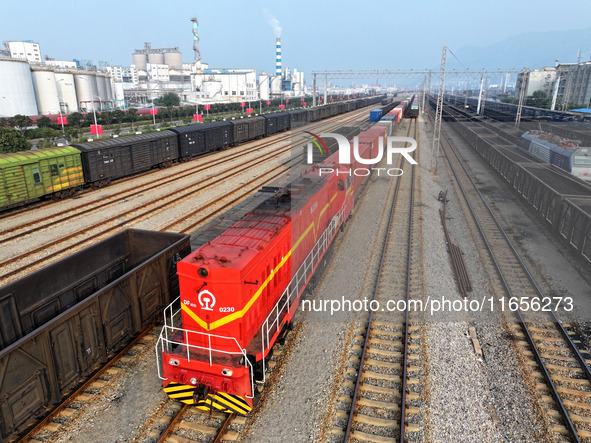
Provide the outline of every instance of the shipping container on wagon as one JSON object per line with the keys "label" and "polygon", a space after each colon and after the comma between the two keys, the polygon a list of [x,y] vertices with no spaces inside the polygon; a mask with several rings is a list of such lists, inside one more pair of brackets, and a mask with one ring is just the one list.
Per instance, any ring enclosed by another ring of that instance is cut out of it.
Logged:
{"label": "shipping container on wagon", "polygon": [[231,121],[233,128],[233,145],[264,137],[266,128],[266,121],[264,117],[258,116],[256,117],[250,117]]}
{"label": "shipping container on wagon", "polygon": [[162,165],[167,165],[178,159],[177,139],[174,133],[167,131],[130,135],[117,138],[76,144],[71,145],[81,152],[85,178],[90,185],[100,185],[108,183],[110,180],[127,176]]}
{"label": "shipping container on wagon", "polygon": [[0,440],[4,441],[11,435],[22,430],[30,421],[44,412],[47,406],[56,403],[71,389],[82,381],[96,366],[104,363],[109,355],[121,348],[160,315],[162,309],[178,296],[178,279],[176,275],[176,263],[190,252],[190,235],[129,229],[121,232],[18,280],[0,288],[0,331],[3,348],[0,352],[0,401]]}
{"label": "shipping container on wagon", "polygon": [[369,121],[374,122],[378,122],[382,117],[382,110],[380,109],[376,110],[374,110],[370,111]]}
{"label": "shipping container on wagon", "polygon": [[230,146],[233,142],[233,131],[232,122],[213,122],[176,127],[169,129],[178,135],[179,151],[180,158],[187,160],[192,157],[200,155]]}
{"label": "shipping container on wagon", "polygon": [[266,136],[268,136],[280,132],[285,131],[290,129],[290,114],[287,112],[277,112],[279,113],[263,114],[263,116],[266,120]]}
{"label": "shipping container on wagon", "polygon": [[80,151],[72,147],[54,147],[35,150],[4,154],[0,154],[0,209],[47,195],[68,193],[84,183]]}

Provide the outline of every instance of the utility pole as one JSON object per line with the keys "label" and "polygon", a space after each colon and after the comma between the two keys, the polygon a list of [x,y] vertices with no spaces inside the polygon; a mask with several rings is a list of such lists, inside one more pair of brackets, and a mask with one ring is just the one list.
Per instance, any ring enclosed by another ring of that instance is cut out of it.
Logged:
{"label": "utility pole", "polygon": [[435,174],[438,170],[437,163],[437,159],[439,155],[440,139],[442,113],[443,99],[445,84],[446,55],[447,51],[447,48],[445,45],[442,50],[441,66],[439,83],[439,87],[437,99],[436,116],[435,115],[434,129],[432,153],[433,154],[431,162],[435,164]]}
{"label": "utility pole", "polygon": [[326,105],[328,100],[328,76],[326,72],[325,74],[325,94],[323,102],[324,105]]}
{"label": "utility pole", "polygon": [[313,106],[316,107],[317,105],[317,94],[316,87],[317,75],[315,72],[313,75]]}
{"label": "utility pole", "polygon": [[572,82],[572,78],[570,79],[569,80],[568,73],[567,71],[566,78],[566,89],[563,98],[562,111],[566,111],[568,108],[568,101],[570,97],[571,86]]}
{"label": "utility pole", "polygon": [[484,79],[483,99],[482,101],[481,108],[481,112],[483,116],[485,113],[485,108],[487,97],[487,96],[489,81],[488,75],[486,75]]}
{"label": "utility pole", "polygon": [[529,76],[529,68],[525,67],[522,73],[522,80],[520,94],[518,107],[516,115],[515,126],[517,128],[519,128],[522,112],[523,103],[526,93],[528,84]]}
{"label": "utility pole", "polygon": [[477,111],[476,109],[477,115],[481,115],[480,114],[481,105],[483,92],[484,78],[484,69],[481,75],[481,78],[479,92],[479,97],[477,107]]}
{"label": "utility pole", "polygon": [[554,111],[555,109],[558,93],[560,82],[562,78],[561,74],[559,74],[556,80],[554,87],[552,102],[551,106],[551,110]]}

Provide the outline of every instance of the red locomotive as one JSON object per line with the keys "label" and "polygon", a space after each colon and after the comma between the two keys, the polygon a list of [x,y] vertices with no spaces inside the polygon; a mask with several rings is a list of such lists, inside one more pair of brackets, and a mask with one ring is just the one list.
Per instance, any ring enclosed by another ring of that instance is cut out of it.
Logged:
{"label": "red locomotive", "polygon": [[[364,177],[357,177],[349,171],[360,165],[338,165],[338,152],[319,165],[312,166],[288,188],[284,188],[213,240],[192,253],[177,264],[180,288],[180,307],[177,300],[165,309],[165,322],[157,346],[157,355],[162,357],[160,374],[167,396],[199,408],[246,414],[252,409],[256,383],[265,381],[265,359],[275,342],[293,318],[304,290],[340,227],[351,213],[355,196]],[[373,128],[359,135],[359,153],[362,158],[373,158],[379,137],[385,136],[384,126]],[[330,166],[335,172],[328,175],[319,174],[319,166]]]}

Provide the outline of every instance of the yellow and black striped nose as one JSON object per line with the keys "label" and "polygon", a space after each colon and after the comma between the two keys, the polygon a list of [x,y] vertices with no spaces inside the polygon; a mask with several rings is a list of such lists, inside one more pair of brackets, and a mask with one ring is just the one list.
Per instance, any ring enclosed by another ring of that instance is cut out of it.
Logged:
{"label": "yellow and black striped nose", "polygon": [[246,415],[251,411],[251,407],[242,397],[232,394],[217,392],[210,392],[205,399],[195,400],[196,387],[192,385],[182,385],[175,382],[170,382],[163,390],[170,398],[196,407],[203,410],[214,410],[229,413],[233,413],[242,415]]}

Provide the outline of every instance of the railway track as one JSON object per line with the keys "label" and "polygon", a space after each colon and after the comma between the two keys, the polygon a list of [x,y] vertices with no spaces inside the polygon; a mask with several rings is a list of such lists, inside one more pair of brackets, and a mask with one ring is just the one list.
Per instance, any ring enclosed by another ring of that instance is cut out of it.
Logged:
{"label": "railway track", "polygon": [[[172,170],[166,170],[165,176],[149,180],[133,186],[133,189],[106,196],[87,202],[77,202],[75,207],[50,213],[43,216],[35,216],[33,221],[25,222],[19,222],[20,218],[15,222],[10,221],[23,214],[38,212],[41,208],[37,206],[16,211],[7,212],[0,215],[0,220],[6,220],[0,230],[0,237],[5,242],[36,232],[49,226],[76,218],[86,216],[90,213],[104,211],[106,206],[120,203],[148,191],[152,192],[160,188],[173,185],[181,180],[206,171],[211,168],[230,163],[234,160],[241,160],[251,154],[269,148],[273,148],[279,143],[289,142],[293,133],[277,134],[258,142],[250,142],[230,151],[223,158],[209,159],[216,153],[211,153],[187,163],[178,165]],[[120,185],[129,181],[144,177],[154,171],[144,173],[120,179],[113,186]],[[314,124],[314,130],[318,130],[322,127],[335,121],[339,116]],[[344,123],[354,120],[360,111],[354,111],[352,116],[345,116]]]}
{"label": "railway track", "polygon": [[[384,209],[378,230],[385,237],[381,254],[375,256],[377,272],[372,297],[382,308],[371,310],[366,324],[351,331],[350,354],[333,422],[328,432],[330,441],[394,442],[417,436],[420,431],[416,417],[420,395],[417,391],[420,351],[420,325],[409,317],[408,311],[388,312],[387,303],[407,302],[421,296],[420,275],[418,268],[421,262],[418,247],[420,231],[414,202],[415,190],[415,170],[413,166],[412,171],[390,181],[387,200],[392,204]],[[414,135],[417,139],[417,125],[415,121]]]}
{"label": "railway track", "polygon": [[[54,411],[37,427],[28,435],[39,434],[45,436],[55,433],[59,433],[63,422],[68,422],[80,416],[85,407],[79,406],[79,398],[90,404],[94,402],[93,398],[87,392],[88,386],[94,386],[95,384],[101,388],[98,392],[103,392],[102,388],[109,384],[108,382],[110,378],[106,375],[116,363],[113,363],[114,359],[108,367],[104,368],[97,373],[90,381],[86,383],[74,394],[65,399],[62,404]],[[212,432],[213,424],[189,424],[196,421],[193,419],[183,419],[180,423],[181,430],[193,427],[195,431],[202,430],[205,435],[210,436]],[[241,427],[244,423],[244,419],[238,417],[233,420],[238,424],[234,425],[234,429],[224,433],[224,439],[234,439],[237,435],[236,429],[239,423]],[[235,202],[231,200],[221,206],[216,208],[213,212],[201,218],[203,221],[214,216]],[[276,356],[275,352],[269,365],[272,368],[277,365],[277,361],[280,355]],[[274,170],[273,178],[281,175],[283,171]],[[119,377],[124,377],[120,370],[115,370]],[[172,436],[170,441],[179,441],[177,437]],[[168,419],[161,417],[160,425]],[[265,177],[257,176],[254,180],[260,179]],[[211,441],[209,437],[202,441]],[[74,403],[74,408],[67,406]],[[143,334],[151,334],[148,330]],[[152,430],[151,437],[153,437],[154,430]],[[192,441],[201,441],[197,438]],[[239,188],[234,190],[239,193]]]}
{"label": "railway track", "polygon": [[[503,226],[477,187],[466,168],[460,154],[450,143],[444,130],[442,140],[442,150],[450,171],[453,175],[466,206],[481,236],[483,248],[487,249],[490,260],[485,264],[499,277],[495,284],[500,292],[505,294],[504,301],[497,300],[494,309],[502,311],[510,321],[510,327],[516,347],[524,360],[531,378],[530,382],[547,425],[547,432],[550,438],[560,441],[567,439],[574,441],[591,441],[591,373],[588,366],[590,362],[571,337],[575,333],[560,321],[560,310],[556,311],[556,300],[545,295],[507,234],[508,227]],[[568,308],[568,300],[563,306]]]}
{"label": "railway track", "polygon": [[[123,212],[117,211],[111,216],[74,231],[38,246],[28,248],[26,252],[6,259],[0,263],[0,268],[5,271],[0,277],[0,281],[4,284],[24,274],[23,269],[29,272],[111,234],[117,230],[135,225],[164,211],[172,206],[181,204],[186,200],[202,194],[224,182],[244,180],[238,186],[234,186],[230,191],[190,206],[191,210],[170,222],[165,222],[160,225],[160,230],[174,229],[182,232],[186,232],[205,222],[261,186],[285,173],[294,160],[290,158],[281,160],[281,156],[289,157],[291,146],[287,144],[279,149],[274,149],[240,164],[239,168],[231,166],[217,176],[211,176],[180,191],[172,191],[158,199]],[[343,122],[324,122],[314,130],[329,130],[358,118],[358,114],[354,113]],[[267,167],[263,172],[251,175],[247,172],[245,178],[245,168],[263,167]],[[59,224],[59,220],[53,220],[52,225]],[[234,160],[238,156],[232,156]]]}

